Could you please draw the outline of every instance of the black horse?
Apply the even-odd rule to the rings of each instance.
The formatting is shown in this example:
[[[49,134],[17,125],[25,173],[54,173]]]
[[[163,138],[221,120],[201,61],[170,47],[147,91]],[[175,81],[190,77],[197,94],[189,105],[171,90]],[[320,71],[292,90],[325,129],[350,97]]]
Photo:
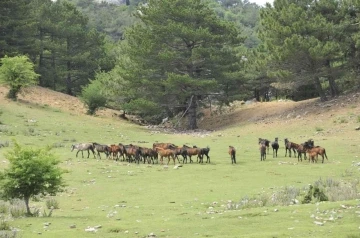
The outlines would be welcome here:
[[[210,148],[208,146],[205,148],[201,148],[200,150],[200,154],[198,155],[199,161],[199,163],[203,163],[203,157],[204,155],[208,158],[207,159],[206,163],[210,163],[210,155],[209,157]]]
[[[271,143],[271,146],[273,150],[273,159],[275,155],[277,158],[277,152],[279,148],[278,138],[276,137],[274,142]]]

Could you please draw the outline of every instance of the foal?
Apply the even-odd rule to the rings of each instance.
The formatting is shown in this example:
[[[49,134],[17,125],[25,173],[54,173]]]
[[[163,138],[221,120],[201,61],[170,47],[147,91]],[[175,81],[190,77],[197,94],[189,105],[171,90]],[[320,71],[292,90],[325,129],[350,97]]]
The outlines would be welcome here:
[[[264,140],[260,142],[260,147],[259,147],[261,158],[260,156],[261,161],[265,161],[266,157],[266,145]]]

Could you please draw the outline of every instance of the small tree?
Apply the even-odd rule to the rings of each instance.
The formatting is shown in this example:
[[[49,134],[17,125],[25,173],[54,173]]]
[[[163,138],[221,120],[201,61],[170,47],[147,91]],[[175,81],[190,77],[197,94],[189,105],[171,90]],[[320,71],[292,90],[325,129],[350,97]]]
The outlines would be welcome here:
[[[95,113],[100,107],[104,107],[105,106],[107,101],[106,97],[102,94],[102,87],[103,87],[102,83],[98,80],[92,80],[91,83],[82,89],[81,98],[81,99],[86,105],[88,109],[87,113],[91,115],[95,114]]]
[[[11,99],[16,100],[18,94],[22,88],[37,84],[39,75],[35,73],[34,68],[34,64],[30,61],[28,57],[23,55],[21,56],[10,57],[6,56],[1,59],[0,76],[0,84],[4,84],[10,87],[7,97]]]
[[[28,215],[32,215],[29,206],[29,201],[32,197],[40,194],[45,195],[56,195],[56,193],[62,191],[64,184],[62,177],[64,171],[57,167],[60,161],[56,159],[54,155],[50,151],[50,147],[43,149],[29,149],[23,148],[15,142],[14,149],[5,154],[5,157],[9,160],[10,164],[9,168],[5,169],[0,175],[1,187],[1,195],[7,199],[13,199],[15,198],[24,199]]]

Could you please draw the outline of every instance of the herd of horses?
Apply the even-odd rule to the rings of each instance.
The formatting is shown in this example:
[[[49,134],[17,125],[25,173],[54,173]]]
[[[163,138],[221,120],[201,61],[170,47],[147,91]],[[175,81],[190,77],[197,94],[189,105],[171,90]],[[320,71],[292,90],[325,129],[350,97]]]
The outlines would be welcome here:
[[[136,145],[131,144],[127,145],[123,145],[122,143],[109,145],[94,143],[85,143],[73,144],[70,151],[77,150],[76,157],[81,150],[82,158],[84,158],[83,152],[85,151],[89,152],[87,158],[89,158],[91,151],[96,159],[96,155],[101,160],[101,153],[105,154],[106,158],[117,160],[122,159],[122,161],[141,163],[140,162],[146,163],[146,162],[154,164],[155,162],[159,162],[158,158],[163,165],[163,159],[167,158],[168,160],[167,165],[172,159],[175,165],[176,160],[180,163],[179,156],[182,156],[183,163],[187,163],[187,159],[189,158],[189,162],[193,163],[192,156],[197,156],[197,163],[203,163],[203,157],[206,156],[206,163],[210,163],[210,155],[209,157],[210,147],[203,148],[199,148],[196,146],[190,147],[186,145],[181,146],[177,146],[172,143],[154,143],[152,148],[141,147]]]
[[[304,155],[305,161],[307,158],[306,153],[309,157],[309,161],[314,163],[318,161],[319,154],[322,158],[322,163],[324,163],[324,159],[328,159],[325,148],[318,146],[314,146],[314,140],[310,139],[304,142],[299,144],[289,141],[288,138],[284,138],[285,146],[285,158],[288,152],[290,158],[293,151],[295,158],[297,153],[298,162],[302,161],[302,155]],[[259,140],[260,160],[263,161],[266,159],[266,150],[269,154],[270,141],[266,139],[259,138]],[[279,148],[278,138],[274,138],[276,139],[272,143],[271,141],[271,146],[273,150],[273,158],[277,156],[277,152]]]
[[[123,145],[122,143],[109,145],[100,144],[93,142],[95,143],[85,143],[73,144],[70,151],[77,150],[76,157],[81,150],[83,159],[84,157],[83,152],[88,151],[88,159],[91,151],[96,159],[96,157],[101,158],[101,153],[105,154],[106,158],[117,160],[122,159],[122,161],[141,163],[139,162],[147,163],[146,162],[154,164],[155,162],[163,164],[164,162],[164,158],[168,158],[167,165],[172,159],[175,165],[176,159],[180,164],[180,155],[183,163],[187,163],[189,157],[189,162],[193,164],[192,156],[197,156],[197,163],[203,163],[203,157],[206,156],[206,163],[210,163],[210,155],[209,157],[210,147],[200,148],[196,146],[190,147],[186,145],[178,146],[172,143],[154,143],[152,148],[141,147],[133,144]],[[314,141],[310,139],[300,144],[292,142],[285,138],[285,158],[288,153],[290,158],[293,151],[294,157],[297,155],[298,161],[302,161],[304,155],[305,161],[307,158],[306,154],[308,153],[309,161],[314,163],[318,161],[318,155],[322,156],[322,163],[324,163],[324,157],[328,160],[325,148],[314,145]],[[259,138],[260,161],[265,161],[266,157],[269,152],[270,144],[273,150],[273,158],[277,157],[279,148],[279,141],[277,137],[273,142],[266,139]],[[229,153],[232,164],[236,164],[236,150],[234,146],[229,146]]]

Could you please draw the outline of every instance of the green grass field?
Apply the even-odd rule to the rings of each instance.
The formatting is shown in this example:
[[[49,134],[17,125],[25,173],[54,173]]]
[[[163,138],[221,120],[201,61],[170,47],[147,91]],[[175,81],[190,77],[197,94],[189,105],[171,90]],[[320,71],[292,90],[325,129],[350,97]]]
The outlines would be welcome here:
[[[205,133],[187,133],[177,134],[151,130],[116,119],[76,115],[46,106],[0,101],[0,142],[9,141],[11,146],[0,148],[0,160],[2,169],[8,165],[4,152],[12,149],[12,139],[25,146],[35,147],[54,146],[53,151],[62,162],[60,166],[68,171],[64,176],[67,184],[65,192],[58,194],[55,198],[59,203],[59,209],[54,210],[51,217],[9,218],[7,214],[2,215],[3,219],[7,219],[10,226],[19,229],[17,237],[147,237],[153,234],[157,237],[360,237],[360,201],[354,198],[346,201],[312,203],[308,204],[251,206],[235,207],[242,201],[261,198],[265,201],[271,200],[272,195],[286,188],[293,187],[303,191],[311,184],[320,179],[329,179],[351,184],[359,180],[359,167],[353,165],[359,162],[360,137],[354,126],[358,117],[349,117],[350,114],[358,115],[358,107],[349,107],[348,112],[331,117],[323,116],[300,120],[285,120],[270,124],[260,123],[241,122],[224,130]],[[70,150],[71,144],[82,142],[97,142],[105,144],[131,143],[150,148],[155,141],[210,147],[211,164],[186,164],[175,170],[172,162],[168,167],[158,164],[151,165],[120,162],[105,159],[81,158],[81,151],[78,158]],[[326,148],[329,159],[323,163],[311,164],[306,161],[298,162],[296,158],[284,157],[284,137],[299,143],[310,138],[314,139],[315,143]],[[273,158],[271,151],[266,160],[261,162],[257,142],[259,137],[273,139],[279,136],[280,146],[278,158]],[[237,149],[237,165],[232,165],[227,151],[230,144]],[[47,211],[45,203],[46,197],[36,201],[31,201],[31,206]],[[84,231],[89,227],[102,226],[95,232]],[[335,118],[351,118],[344,121]],[[318,226],[315,222],[322,222]]]

